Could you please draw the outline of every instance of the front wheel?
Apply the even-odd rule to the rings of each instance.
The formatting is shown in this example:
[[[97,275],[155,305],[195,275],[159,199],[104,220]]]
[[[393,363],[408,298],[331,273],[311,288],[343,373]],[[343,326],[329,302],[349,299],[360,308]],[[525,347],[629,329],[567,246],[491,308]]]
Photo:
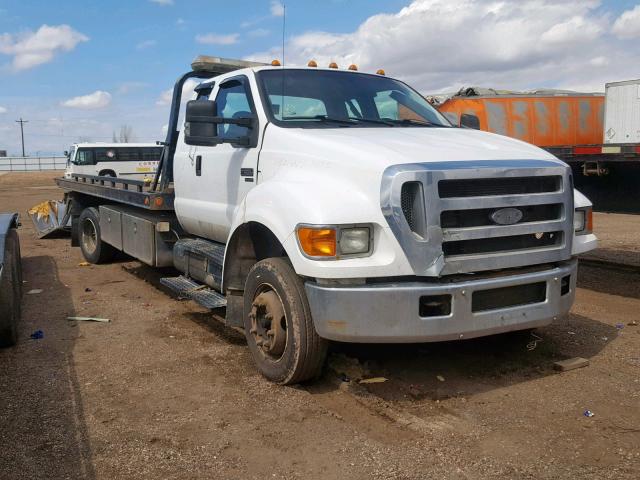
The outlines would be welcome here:
[[[270,381],[283,385],[297,383],[316,377],[321,371],[327,354],[327,341],[319,337],[314,327],[303,283],[286,258],[269,258],[256,263],[249,272],[244,291],[244,322],[246,339],[253,358],[262,374]]]

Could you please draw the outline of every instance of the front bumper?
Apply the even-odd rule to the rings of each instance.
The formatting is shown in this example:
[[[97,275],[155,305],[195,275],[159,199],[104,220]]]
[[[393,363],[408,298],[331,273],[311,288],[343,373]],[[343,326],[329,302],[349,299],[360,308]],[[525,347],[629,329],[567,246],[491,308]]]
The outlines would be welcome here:
[[[547,325],[570,310],[575,297],[577,260],[573,259],[550,269],[498,277],[448,283],[410,282],[394,282],[353,286],[326,286],[307,281],[305,287],[315,327],[320,337],[337,341],[369,343],[403,343],[441,341],[470,338]],[[541,301],[491,309],[472,307],[474,292],[533,284],[531,288],[542,288],[542,282],[546,285]],[[450,296],[450,313],[446,315],[420,316],[421,297],[442,296]],[[496,291],[498,298],[502,291]]]

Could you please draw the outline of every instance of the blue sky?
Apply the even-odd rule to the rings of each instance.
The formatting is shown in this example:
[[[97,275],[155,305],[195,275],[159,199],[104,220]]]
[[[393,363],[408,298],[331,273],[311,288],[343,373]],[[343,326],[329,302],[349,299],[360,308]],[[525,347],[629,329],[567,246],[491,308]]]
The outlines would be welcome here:
[[[132,125],[137,141],[160,140],[169,109],[162,96],[198,53],[265,60],[280,56],[282,19],[279,1],[262,0],[244,1],[190,0],[80,1],[4,0],[0,5],[0,149],[19,152],[19,129],[14,119],[24,117],[27,152],[60,152],[77,140],[106,141],[124,124]],[[604,90],[604,82],[639,77],[640,6],[637,1],[538,1],[498,2],[486,0],[329,0],[324,1],[288,0],[286,7],[286,50],[291,63],[301,64],[313,57],[324,63],[334,59],[344,66],[353,61],[367,69],[385,68],[390,74],[408,81],[424,92],[449,91],[466,84],[518,89],[552,87]]]

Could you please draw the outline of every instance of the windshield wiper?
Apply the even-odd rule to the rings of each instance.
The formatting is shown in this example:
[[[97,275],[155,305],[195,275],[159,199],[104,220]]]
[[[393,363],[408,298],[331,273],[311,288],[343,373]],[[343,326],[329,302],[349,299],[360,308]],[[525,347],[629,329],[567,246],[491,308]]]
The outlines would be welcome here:
[[[410,125],[421,126],[436,127],[445,126],[430,122],[425,120],[407,119],[388,120],[396,125]]]
[[[389,121],[385,120],[367,118],[353,117],[348,117],[350,120],[359,122],[368,123],[380,124],[390,126],[394,126],[394,124]]]
[[[347,118],[339,118],[329,117],[326,115],[317,115],[313,116],[302,116],[282,117],[282,120],[287,120],[292,121],[299,120],[303,121],[308,120],[316,120],[321,122],[336,123],[348,125],[357,125],[357,122],[354,121]]]

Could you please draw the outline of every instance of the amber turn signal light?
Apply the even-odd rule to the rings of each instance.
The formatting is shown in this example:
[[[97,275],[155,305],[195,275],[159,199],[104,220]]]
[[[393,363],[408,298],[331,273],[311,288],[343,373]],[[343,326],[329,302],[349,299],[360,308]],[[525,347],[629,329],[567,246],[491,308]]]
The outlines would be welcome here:
[[[585,229],[589,232],[593,232],[593,209],[589,208],[586,213],[585,225]]]
[[[297,232],[299,243],[301,248],[306,255],[312,257],[336,257],[336,229],[332,228],[321,228],[299,227]]]

